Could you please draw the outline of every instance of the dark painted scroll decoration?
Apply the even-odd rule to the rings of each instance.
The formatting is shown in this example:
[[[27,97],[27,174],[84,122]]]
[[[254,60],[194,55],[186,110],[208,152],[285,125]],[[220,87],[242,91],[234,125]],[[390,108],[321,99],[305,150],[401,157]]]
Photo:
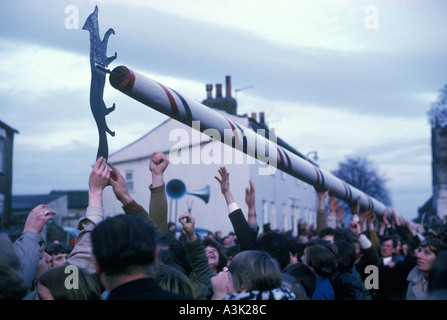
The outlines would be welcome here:
[[[98,128],[99,138],[99,143],[97,157],[103,156],[106,160],[108,157],[108,150],[107,133],[114,137],[115,133],[108,128],[106,121],[106,116],[116,108],[114,103],[111,108],[107,108],[104,102],[103,97],[107,66],[117,57],[117,53],[111,57],[107,57],[107,45],[109,36],[116,33],[112,28],[108,29],[104,36],[103,40],[100,40],[98,18],[98,8],[96,5],[94,12],[89,15],[82,29],[89,31],[90,39],[90,58],[91,76],[90,99],[90,105],[92,113]]]

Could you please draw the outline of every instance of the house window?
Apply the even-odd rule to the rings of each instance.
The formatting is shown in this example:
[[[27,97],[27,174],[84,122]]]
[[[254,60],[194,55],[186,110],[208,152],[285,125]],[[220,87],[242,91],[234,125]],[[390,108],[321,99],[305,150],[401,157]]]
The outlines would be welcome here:
[[[4,205],[5,199],[5,195],[2,193],[0,193],[0,214],[3,215],[4,213],[4,209],[5,203]]]
[[[287,211],[288,208],[286,203],[283,203],[282,207],[283,221],[283,230],[289,231],[289,227],[288,222],[289,222],[288,217],[289,215]]]
[[[4,156],[4,143],[5,139],[4,138],[0,136],[0,173],[3,173],[4,171],[4,160],[3,162]]]
[[[277,216],[276,207],[275,202],[271,202],[271,209],[270,222],[270,226],[272,230],[275,230],[277,227],[277,220],[276,222]]]
[[[127,172],[125,173],[126,185],[129,192],[133,192],[134,190],[133,173],[134,172]]]
[[[5,153],[4,155],[6,132],[4,129],[0,128],[0,173],[2,173],[5,171],[4,166],[4,161]]]

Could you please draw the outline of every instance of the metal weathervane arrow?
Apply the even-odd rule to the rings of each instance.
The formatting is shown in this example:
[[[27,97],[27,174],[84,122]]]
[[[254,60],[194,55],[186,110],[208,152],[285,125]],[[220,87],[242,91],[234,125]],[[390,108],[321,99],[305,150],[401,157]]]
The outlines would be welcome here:
[[[88,17],[82,29],[89,31],[90,39],[90,58],[91,76],[90,99],[90,103],[91,111],[97,125],[99,137],[99,144],[96,158],[103,157],[106,159],[108,158],[108,149],[107,134],[109,134],[113,137],[116,134],[108,128],[106,121],[106,116],[116,108],[114,103],[111,108],[107,108],[104,102],[103,97],[107,67],[117,56],[116,51],[114,55],[115,56],[107,57],[107,46],[110,35],[115,33],[112,28],[108,29],[103,38],[102,41],[99,34],[98,13],[98,8],[96,5],[94,11]]]

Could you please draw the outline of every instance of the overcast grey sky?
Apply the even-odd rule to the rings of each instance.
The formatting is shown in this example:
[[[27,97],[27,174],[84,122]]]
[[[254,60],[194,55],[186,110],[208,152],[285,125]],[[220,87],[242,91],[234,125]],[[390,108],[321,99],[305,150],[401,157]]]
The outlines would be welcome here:
[[[226,75],[231,75],[233,89],[253,87],[237,93],[238,114],[265,111],[268,124],[275,128],[279,136],[301,152],[318,151],[318,164],[328,172],[347,156],[365,156],[374,162],[381,173],[387,178],[395,211],[408,218],[416,217],[418,209],[432,194],[430,130],[427,113],[447,79],[447,19],[447,1],[438,0],[400,1],[343,1],[229,0],[102,1],[2,0],[0,4],[0,119],[20,132],[15,138],[13,184],[13,194],[46,193],[56,189],[87,189],[89,171],[95,159],[98,141],[96,126],[90,111],[89,99],[90,73],[88,32],[81,29],[87,17],[98,4],[101,37],[110,26],[115,30],[108,43],[108,55],[118,52],[118,58],[109,66],[126,65],[198,101],[206,98],[205,83],[224,83]],[[116,91],[107,82],[103,99],[109,107],[116,102],[116,110],[107,117],[108,125],[117,135],[108,138],[110,154],[130,143],[161,123],[166,117]]]

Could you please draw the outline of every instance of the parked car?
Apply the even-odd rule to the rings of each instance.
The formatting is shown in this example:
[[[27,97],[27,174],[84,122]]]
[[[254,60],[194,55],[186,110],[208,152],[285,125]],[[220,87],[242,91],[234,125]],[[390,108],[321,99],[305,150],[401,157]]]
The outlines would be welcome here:
[[[195,228],[196,233],[199,235],[200,239],[204,239],[207,238],[210,233],[213,234],[210,230],[202,228]],[[175,235],[178,240],[181,235],[182,233],[182,227],[180,226],[176,226],[176,231]]]

